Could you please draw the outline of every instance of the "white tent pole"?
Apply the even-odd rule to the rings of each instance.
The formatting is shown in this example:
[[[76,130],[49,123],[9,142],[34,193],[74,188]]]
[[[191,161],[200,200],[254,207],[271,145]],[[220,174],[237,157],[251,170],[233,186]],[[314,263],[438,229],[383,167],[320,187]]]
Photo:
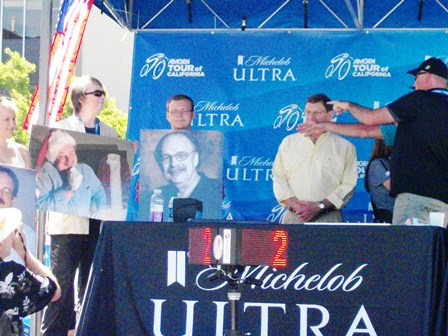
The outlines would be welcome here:
[[[357,28],[357,29],[361,30],[362,29],[361,25],[360,27],[359,18],[355,12],[353,7],[350,1],[351,0],[345,0],[346,4],[347,7],[349,11],[352,16],[354,23]]]
[[[225,28],[230,28],[227,24],[213,9],[203,0],[200,1],[206,6],[206,7],[214,16],[216,18],[225,26],[227,27]],[[215,25],[216,27],[216,24]]]
[[[49,79],[49,64],[50,44],[52,32],[52,14],[53,0],[42,0],[41,25],[40,51],[39,66],[39,118],[37,124],[42,125],[46,125],[47,121],[48,91]]]
[[[109,0],[104,0],[104,2],[102,2],[102,6],[104,6],[109,12],[113,19],[114,20],[123,28],[129,27],[127,28],[131,29],[132,25],[129,22],[131,14],[129,14],[125,7],[124,13],[125,11],[126,15],[126,20],[124,20],[118,15],[116,13],[113,6],[109,4]],[[98,6],[97,6],[100,10],[102,8]],[[126,4],[123,5],[126,6]]]
[[[155,19],[175,1],[173,0],[171,0],[157,13],[147,22],[140,28],[143,29],[144,29]]]
[[[447,12],[448,14],[448,10],[447,7],[446,7],[438,0],[435,1],[446,11],[444,12]]]
[[[334,17],[346,28],[348,28],[348,25],[338,16],[336,14],[324,1],[325,0],[320,0],[320,2]]]
[[[274,11],[275,12],[271,14],[267,19],[263,21],[264,22],[257,27],[260,29],[273,17],[286,5],[290,2],[290,0],[286,0],[278,9]]]
[[[47,121],[48,91],[49,79],[49,67],[50,47],[52,32],[52,16],[53,0],[42,0],[41,21],[40,53],[39,64],[39,116],[37,124],[42,125],[46,125]],[[45,237],[45,211],[37,211],[38,215],[36,229],[36,257],[43,262]],[[40,335],[40,329],[42,318],[42,310],[34,315],[34,319],[32,326],[31,335]]]
[[[373,26],[373,28],[376,28],[386,19],[400,6],[404,3],[405,0],[402,0],[391,9],[384,17]]]
[[[359,26],[360,24],[359,29],[363,29],[364,27],[364,0],[358,0],[358,16]]]

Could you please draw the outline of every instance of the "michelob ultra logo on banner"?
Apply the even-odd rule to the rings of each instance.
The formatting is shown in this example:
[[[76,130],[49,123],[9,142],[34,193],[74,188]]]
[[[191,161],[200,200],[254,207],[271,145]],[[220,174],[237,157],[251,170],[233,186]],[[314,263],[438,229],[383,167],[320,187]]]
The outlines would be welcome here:
[[[140,129],[168,129],[169,125],[165,117],[167,99],[173,95],[181,93],[192,97],[195,102],[196,117],[192,123],[193,130],[219,130],[224,132],[224,155],[223,159],[224,194],[222,218],[279,221],[282,211],[274,197],[269,165],[258,165],[257,162],[273,162],[282,139],[295,132],[297,125],[303,122],[303,111],[307,97],[317,93],[324,93],[334,100],[349,100],[371,108],[385,105],[410,91],[414,78],[405,71],[414,68],[429,56],[441,57],[448,54],[445,31],[369,31],[369,33],[353,31],[259,31],[194,32],[139,32],[135,38],[135,52],[132,78],[131,113],[129,117],[128,139],[139,140]],[[364,168],[371,155],[374,140],[347,138],[356,146],[358,163],[358,182],[351,200],[343,211],[345,221],[362,222],[368,219],[370,198],[364,188]],[[357,122],[351,115],[344,114],[336,118],[338,122]],[[406,52],[396,52],[406,46]]]

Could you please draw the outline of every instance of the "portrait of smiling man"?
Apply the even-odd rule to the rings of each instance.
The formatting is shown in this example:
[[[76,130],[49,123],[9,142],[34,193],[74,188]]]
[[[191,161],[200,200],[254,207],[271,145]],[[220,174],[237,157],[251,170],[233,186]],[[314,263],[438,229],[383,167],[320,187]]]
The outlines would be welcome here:
[[[12,171],[12,170],[6,167],[0,166],[0,208],[8,208],[12,207],[13,201],[17,195],[18,189],[18,180],[16,176]]]
[[[203,204],[203,211],[202,218],[207,219],[220,219],[222,206],[222,161],[215,158],[222,158],[223,146],[223,133],[219,131],[192,131],[186,130],[178,131],[156,130],[143,130],[140,137],[141,142],[140,189],[140,198],[139,217],[143,220],[148,219],[150,198],[154,189],[161,189],[164,200],[164,218],[168,212],[168,204],[171,197],[199,199]]]
[[[36,186],[38,191],[37,206],[45,210],[80,215],[87,217],[93,217],[97,211],[106,207],[106,196],[105,191],[100,181],[95,174],[91,167],[84,163],[78,162],[75,139],[67,132],[63,130],[56,129],[49,132],[47,139],[47,145],[42,148],[47,147],[45,154],[45,161],[41,167],[38,167],[38,172],[36,178]]]
[[[191,137],[186,134],[180,133],[172,133],[161,139],[160,144],[161,144],[157,151],[158,155],[158,162],[160,162],[163,174],[166,180],[176,186],[178,197],[182,198],[186,198],[190,196],[203,177],[204,181],[208,179],[204,176],[200,176],[197,170],[199,162],[199,156],[196,141]]]
[[[35,198],[34,194],[35,190],[35,170],[0,165],[0,209],[11,208],[11,207],[19,209],[22,214],[23,229],[25,233],[27,248],[34,253],[36,249],[35,244],[35,228],[34,224],[35,216],[35,208],[28,205],[33,203]],[[16,251],[12,251],[8,260],[13,260],[23,264],[23,260],[19,256]]]
[[[204,218],[219,218],[218,212],[212,210],[220,207],[222,199],[220,198],[221,180],[210,178],[200,171],[200,144],[191,132],[174,132],[165,135],[160,140],[155,150],[155,157],[162,171],[164,177],[168,184],[162,188],[162,192],[165,198],[167,204],[170,197],[176,194],[178,198],[193,198],[203,202],[203,214]]]

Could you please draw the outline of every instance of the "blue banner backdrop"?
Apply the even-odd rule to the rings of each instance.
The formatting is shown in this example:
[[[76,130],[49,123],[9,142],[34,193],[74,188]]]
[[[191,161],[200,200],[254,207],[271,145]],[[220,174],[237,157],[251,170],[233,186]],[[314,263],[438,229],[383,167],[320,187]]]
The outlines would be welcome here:
[[[314,93],[326,93],[330,98],[349,100],[371,107],[381,106],[410,91],[414,78],[405,72],[414,68],[428,56],[448,58],[448,45],[445,31],[401,31],[397,30],[351,31],[219,31],[137,32],[135,41],[128,136],[129,140],[138,140],[141,129],[167,129],[169,125],[165,117],[165,103],[170,96],[181,92],[194,98],[197,116],[193,123],[193,130],[222,130],[225,134],[223,166],[225,193],[223,218],[279,221],[284,211],[273,197],[271,171],[279,144],[284,137],[296,131],[297,125],[303,121],[303,111],[306,98]],[[356,222],[371,221],[369,198],[363,186],[364,170],[370,156],[373,140],[349,138],[357,148],[359,178],[354,197],[344,211],[345,221]],[[129,220],[138,219],[138,203],[129,204]],[[337,122],[355,122],[349,114],[337,117]],[[138,163],[134,168],[134,178],[138,175]],[[132,192],[138,188],[135,178]]]

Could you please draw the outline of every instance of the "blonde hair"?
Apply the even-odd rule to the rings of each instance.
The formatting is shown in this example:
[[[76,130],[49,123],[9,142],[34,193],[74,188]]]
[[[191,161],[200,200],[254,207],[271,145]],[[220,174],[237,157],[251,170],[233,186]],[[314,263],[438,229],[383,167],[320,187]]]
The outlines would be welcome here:
[[[1,108],[14,111],[14,113],[16,113],[18,109],[17,105],[10,99],[6,97],[0,97],[0,110]]]

